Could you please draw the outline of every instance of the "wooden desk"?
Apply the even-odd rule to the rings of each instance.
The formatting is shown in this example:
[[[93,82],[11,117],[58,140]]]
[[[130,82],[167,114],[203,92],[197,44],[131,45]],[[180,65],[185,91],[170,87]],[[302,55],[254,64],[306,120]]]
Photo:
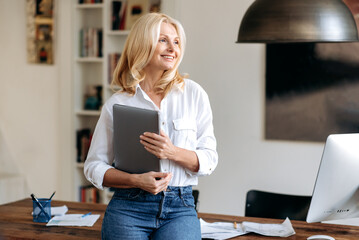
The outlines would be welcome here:
[[[0,239],[46,239],[57,240],[72,239],[76,240],[87,239],[101,239],[101,226],[106,206],[103,204],[94,204],[74,202],[58,201],[52,200],[52,206],[59,206],[66,205],[69,209],[68,213],[76,213],[83,214],[90,211],[94,214],[100,214],[99,220],[95,223],[93,227],[46,227],[44,223],[37,223],[33,222],[31,214],[32,210],[32,201],[30,198],[0,206]],[[316,223],[312,225],[302,221],[291,221],[296,234],[287,238],[271,237],[267,237],[254,234],[247,234],[233,239],[247,240],[264,239],[268,240],[277,239],[300,240],[306,240],[308,236],[316,234],[326,234],[331,236],[338,240],[350,240],[359,239],[359,227]],[[229,216],[225,215],[199,213],[198,215],[206,221],[211,222],[225,221],[234,222],[250,221],[264,223],[280,223],[284,220]]]
[[[55,226],[51,227],[46,227],[46,223],[39,223],[33,222],[32,211],[32,200],[30,198],[3,205],[0,205],[0,240],[15,239],[31,239],[62,240],[69,239],[69,240],[101,239],[101,226],[105,210],[107,205],[101,204],[96,204],[61,201],[57,201],[53,200],[51,204],[52,207],[66,205],[69,209],[68,214],[84,214],[90,211],[94,214],[100,214],[100,218],[96,222],[93,227],[59,227]]]
[[[321,235],[325,234],[333,237],[337,240],[359,240],[359,227],[354,226],[342,225],[327,224],[319,223],[307,223],[304,221],[295,221],[291,220],[291,222],[296,233],[296,234],[286,238],[276,237],[266,237],[251,233],[234,238],[232,239],[245,240],[265,239],[270,240],[274,239],[291,240],[306,240],[309,236],[314,235]],[[256,218],[250,217],[240,217],[224,215],[212,214],[200,213],[198,217],[202,217],[205,221],[210,222],[239,222],[248,221],[262,223],[281,223],[285,220],[275,219]]]

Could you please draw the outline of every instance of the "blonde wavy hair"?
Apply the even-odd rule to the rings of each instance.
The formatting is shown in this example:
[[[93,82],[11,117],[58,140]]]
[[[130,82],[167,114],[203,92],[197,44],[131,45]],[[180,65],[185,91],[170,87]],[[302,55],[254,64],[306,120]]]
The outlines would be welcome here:
[[[146,76],[143,70],[152,58],[158,42],[159,40],[161,24],[164,22],[174,26],[177,32],[179,39],[179,45],[180,53],[174,66],[172,69],[165,71],[160,80],[156,84],[154,89],[156,93],[163,93],[165,95],[175,86],[182,88],[184,84],[183,76],[180,75],[178,71],[178,67],[182,60],[184,53],[186,39],[183,27],[178,21],[162,13],[149,13],[139,18],[133,26],[125,43],[124,49],[117,65],[114,71],[111,86],[114,91],[117,87],[117,91],[129,93],[130,95],[134,95],[136,90],[135,88],[137,84],[144,80]]]

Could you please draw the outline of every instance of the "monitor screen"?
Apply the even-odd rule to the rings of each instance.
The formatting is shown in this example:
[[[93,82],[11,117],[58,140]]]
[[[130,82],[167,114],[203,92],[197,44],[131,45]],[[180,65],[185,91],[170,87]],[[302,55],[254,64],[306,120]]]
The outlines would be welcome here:
[[[359,217],[359,134],[334,134],[328,136],[324,149],[314,189],[310,206],[307,217],[307,222],[317,222],[340,219],[353,218]]]

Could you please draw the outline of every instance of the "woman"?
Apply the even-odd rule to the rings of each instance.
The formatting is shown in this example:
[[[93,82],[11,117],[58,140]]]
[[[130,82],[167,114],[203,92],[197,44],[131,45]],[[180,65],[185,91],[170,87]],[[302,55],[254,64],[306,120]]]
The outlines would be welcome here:
[[[157,13],[150,13],[139,18],[132,28],[124,47],[120,60],[115,70],[112,85],[121,88],[104,105],[94,133],[84,170],[86,178],[100,189],[107,187],[112,187],[116,188],[114,195],[107,208],[102,227],[102,239],[200,239],[200,226],[194,206],[194,200],[192,194],[192,186],[198,183],[198,176],[210,175],[217,165],[218,157],[216,150],[216,140],[213,133],[212,114],[208,97],[204,90],[197,84],[189,79],[185,79],[179,74],[177,69],[183,57],[185,45],[185,34],[180,23],[166,15]],[[161,172],[150,172],[142,174],[130,174],[119,170],[111,166],[114,160],[113,145],[113,116],[112,107],[115,103],[160,111],[161,129],[160,134],[146,132],[139,136],[139,140],[147,151],[157,156],[160,160]]]

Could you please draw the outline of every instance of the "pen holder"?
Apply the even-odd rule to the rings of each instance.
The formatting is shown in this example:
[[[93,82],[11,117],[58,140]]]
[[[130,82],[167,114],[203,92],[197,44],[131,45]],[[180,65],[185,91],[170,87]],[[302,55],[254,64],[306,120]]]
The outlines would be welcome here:
[[[37,202],[33,200],[33,221],[36,222],[48,222],[51,218],[51,200],[46,198],[39,198]]]

